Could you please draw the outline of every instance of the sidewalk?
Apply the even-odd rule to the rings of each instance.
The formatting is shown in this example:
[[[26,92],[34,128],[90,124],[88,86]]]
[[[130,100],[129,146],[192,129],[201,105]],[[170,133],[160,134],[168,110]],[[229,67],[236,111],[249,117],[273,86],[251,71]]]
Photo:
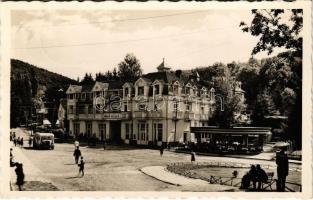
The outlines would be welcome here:
[[[219,191],[235,191],[239,190],[238,188],[230,186],[215,184],[210,184],[206,181],[198,179],[194,179],[185,177],[177,174],[172,173],[166,170],[164,166],[148,166],[150,167],[145,167],[140,169],[141,172],[158,180],[166,183],[178,186],[180,186],[183,188],[193,187],[196,188],[205,188],[206,191],[218,192]]]
[[[274,159],[275,155],[274,153],[270,153],[266,152],[254,155],[242,155],[226,154],[222,154],[206,153],[196,152],[196,155],[207,156],[216,156],[221,157],[236,158],[252,160],[258,160],[271,161],[275,161]],[[178,153],[182,153],[189,154],[191,153],[188,151],[171,149],[167,151]],[[295,164],[302,165],[302,161],[294,160],[289,159],[289,163]]]
[[[26,158],[22,152],[21,148],[10,146],[13,150],[13,161],[15,162],[22,163],[23,165],[23,169],[25,176],[25,180],[24,178],[25,183],[23,187],[23,190],[30,190],[34,191],[45,190],[57,190],[57,189],[50,180],[46,179],[43,173],[36,167]],[[16,183],[16,178],[15,167],[11,167],[10,175],[10,179],[11,189],[14,191],[18,191],[18,186],[14,183]]]

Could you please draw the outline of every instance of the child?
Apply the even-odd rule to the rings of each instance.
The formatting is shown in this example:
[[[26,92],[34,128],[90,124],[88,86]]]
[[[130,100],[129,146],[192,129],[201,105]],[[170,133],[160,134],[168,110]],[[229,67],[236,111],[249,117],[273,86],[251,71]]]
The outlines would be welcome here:
[[[80,164],[78,164],[79,168],[79,174],[82,173],[82,178],[84,175],[84,167],[85,161],[84,163],[83,157],[81,157]]]

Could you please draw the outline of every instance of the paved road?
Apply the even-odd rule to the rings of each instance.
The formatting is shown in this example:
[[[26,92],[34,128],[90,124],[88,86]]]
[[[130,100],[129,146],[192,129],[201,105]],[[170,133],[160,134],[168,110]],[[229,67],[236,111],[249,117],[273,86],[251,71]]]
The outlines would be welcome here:
[[[147,149],[136,149],[125,146],[108,146],[106,150],[85,147],[81,147],[82,154],[86,163],[85,168],[85,176],[82,178],[78,176],[78,166],[74,164],[74,159],[73,154],[74,148],[74,144],[56,144],[54,150],[35,150],[27,148],[21,149],[21,153],[38,169],[41,171],[45,179],[51,180],[56,187],[61,190],[108,191],[212,191],[211,187],[186,187],[170,185],[143,174],[139,169],[149,166],[164,166],[169,163],[180,162],[190,162],[190,155],[174,153],[165,151],[163,157],[160,156],[159,151]],[[253,163],[258,163],[275,167],[275,163],[271,161],[258,161],[243,159],[239,159],[220,157],[213,157],[197,156],[197,161],[203,162],[210,161]],[[29,145],[25,141],[26,147]]]

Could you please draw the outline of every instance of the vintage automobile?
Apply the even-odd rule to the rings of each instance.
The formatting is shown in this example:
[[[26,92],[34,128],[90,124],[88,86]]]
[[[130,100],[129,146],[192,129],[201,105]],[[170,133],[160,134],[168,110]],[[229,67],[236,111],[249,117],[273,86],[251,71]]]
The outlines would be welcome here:
[[[54,134],[50,133],[42,133],[38,132],[34,134],[33,141],[33,148],[38,149],[54,149]]]

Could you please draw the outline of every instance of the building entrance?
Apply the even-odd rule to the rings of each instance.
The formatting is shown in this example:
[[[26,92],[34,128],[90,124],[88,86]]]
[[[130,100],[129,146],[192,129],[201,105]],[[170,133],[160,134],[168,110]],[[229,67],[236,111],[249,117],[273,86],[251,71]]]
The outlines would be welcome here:
[[[111,138],[113,143],[115,143],[120,144],[121,142],[121,121],[111,121],[110,124],[110,138]]]

